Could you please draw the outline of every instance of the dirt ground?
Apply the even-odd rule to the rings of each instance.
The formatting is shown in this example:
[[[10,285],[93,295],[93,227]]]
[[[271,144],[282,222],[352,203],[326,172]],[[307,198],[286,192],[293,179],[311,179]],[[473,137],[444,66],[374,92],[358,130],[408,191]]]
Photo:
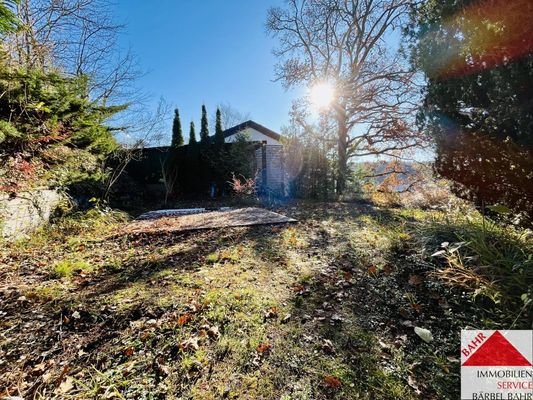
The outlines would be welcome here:
[[[500,327],[503,320],[489,303],[475,302],[463,290],[447,287],[431,274],[439,266],[430,255],[438,248],[441,238],[425,235],[425,228],[445,217],[443,212],[399,209],[382,209],[363,204],[308,204],[283,208],[280,212],[300,221],[294,224],[224,228],[187,232],[160,231],[124,233],[127,222],[118,217],[92,215],[56,225],[23,242],[3,245],[0,255],[0,395],[21,396],[25,399],[284,399],[455,399],[459,397],[459,340],[461,327]],[[429,330],[433,339],[428,343],[415,333],[415,327]]]

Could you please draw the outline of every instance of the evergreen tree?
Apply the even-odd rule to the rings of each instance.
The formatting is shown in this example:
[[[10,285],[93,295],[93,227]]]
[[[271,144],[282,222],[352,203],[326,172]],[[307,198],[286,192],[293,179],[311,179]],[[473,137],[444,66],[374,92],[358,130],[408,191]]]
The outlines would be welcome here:
[[[215,143],[218,145],[223,145],[224,143],[224,136],[222,126],[221,116],[221,112],[219,108],[217,108],[216,115],[215,136]]]
[[[533,9],[532,2],[525,2],[519,13],[510,12],[510,2],[488,2],[486,6],[474,6],[474,2],[467,0],[444,0],[439,2],[427,1],[414,13],[413,40],[413,60],[416,67],[423,71],[428,79],[423,106],[418,117],[421,130],[432,134],[436,143],[436,171],[442,176],[454,182],[454,189],[458,195],[474,200],[480,205],[500,203],[525,212],[533,219],[533,125],[532,100],[533,96],[533,54],[531,47],[511,45],[507,41],[511,38],[517,43],[525,43],[531,36],[529,17]],[[488,43],[482,50],[475,43]]]
[[[0,70],[2,74],[0,81],[0,93],[5,93],[0,98],[0,190],[18,190],[28,185],[38,185],[44,187],[60,187],[68,190],[71,195],[97,196],[102,193],[103,185],[110,172],[107,168],[106,160],[110,154],[118,150],[119,146],[113,135],[113,129],[106,124],[109,118],[127,107],[119,106],[106,107],[87,98],[88,76],[71,77],[56,71],[48,72],[30,68],[26,69],[9,67],[0,58]]]
[[[20,27],[20,23],[16,15],[16,6],[19,2],[19,0],[4,0],[0,2],[0,33],[6,33],[13,32]]]
[[[209,139],[208,121],[207,117],[207,113],[205,105],[202,105],[202,113],[201,122],[200,139],[201,143],[207,143]]]
[[[182,130],[180,118],[179,111],[178,109],[175,109],[175,113],[173,122],[172,133],[172,138],[171,147],[175,148],[183,145],[184,142]]]
[[[197,143],[195,132],[195,129],[194,122],[191,121],[190,125],[189,140],[189,145],[193,145]]]

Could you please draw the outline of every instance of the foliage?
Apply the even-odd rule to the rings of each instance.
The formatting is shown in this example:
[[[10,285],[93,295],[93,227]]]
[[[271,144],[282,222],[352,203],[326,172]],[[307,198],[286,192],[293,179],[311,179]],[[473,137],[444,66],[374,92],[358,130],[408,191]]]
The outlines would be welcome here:
[[[204,196],[208,193],[212,196],[220,196],[229,193],[233,174],[244,177],[245,179],[252,178],[255,172],[254,155],[255,148],[244,135],[237,135],[235,142],[220,145],[211,140],[204,144],[200,143],[171,149],[166,153],[160,153],[160,173],[163,168],[163,181],[167,187],[172,182],[169,195],[173,196],[179,195],[192,196]]]
[[[20,0],[0,0],[0,34],[14,32],[19,26],[19,22],[15,13],[14,8],[19,1]]]
[[[232,174],[232,178],[230,184],[231,188],[235,195],[239,197],[248,198],[256,194],[256,179],[252,178],[240,178]]]
[[[180,118],[179,111],[178,109],[175,109],[175,113],[173,122],[172,131],[172,136],[171,147],[173,148],[181,146],[185,143],[184,142],[181,124]]]
[[[292,197],[322,200],[329,200],[335,197],[334,163],[326,146],[328,146],[308,135],[300,135],[302,136],[290,138],[284,145],[284,151],[285,167],[289,177],[289,191]]]
[[[189,139],[188,144],[191,145],[195,145],[197,142],[196,138],[194,122],[192,121],[191,120],[189,134]]]
[[[419,127],[430,132],[436,141],[436,170],[444,177],[453,181],[455,192],[463,197],[490,204],[502,203],[533,216],[533,115],[531,103],[533,83],[533,48],[529,39],[533,33],[533,25],[529,16],[533,11],[531,2],[522,0],[509,2],[490,0],[481,2],[448,0],[439,2],[427,1],[413,11],[413,25],[410,31],[413,42],[413,63],[425,73],[428,80],[423,107],[419,116]]]
[[[216,112],[215,133],[215,143],[220,146],[221,144],[222,146],[225,140],[223,132],[222,124],[222,120],[220,108],[217,108]]]
[[[489,299],[494,303],[504,305],[506,309],[516,309],[520,314],[510,314],[511,318],[525,317],[529,313],[533,312],[533,304],[531,300],[533,291],[533,247],[530,232],[513,227],[495,223],[473,213],[472,214],[434,223],[423,229],[429,236],[437,237],[442,241],[439,248],[432,256],[438,259],[444,259],[448,267],[434,272],[436,276],[452,287],[459,287],[468,291],[475,297],[484,297]]]
[[[87,76],[67,77],[58,72],[44,72],[33,69],[18,69],[4,66],[0,79],[0,89],[4,94],[0,99],[0,139],[1,143],[0,158],[4,166],[0,172],[0,185],[5,189],[14,190],[31,183],[54,187],[65,186],[86,180],[99,181],[106,174],[100,167],[106,155],[118,147],[110,128],[105,125],[105,121],[117,112],[124,109],[124,106],[104,107],[87,98]],[[31,178],[38,180],[30,183]]]
[[[200,132],[200,142],[204,144],[207,144],[209,140],[208,120],[207,113],[205,105],[202,105],[201,125]]]
[[[229,152],[225,152],[224,156],[222,157],[221,164],[218,168],[222,169],[226,175],[225,180],[228,181],[231,174],[237,174],[247,178],[253,178],[255,174],[255,157],[254,155],[255,145],[251,143],[248,136],[243,133],[237,133],[234,141],[231,143]]]
[[[3,48],[8,55],[10,65],[48,72],[53,69],[59,69],[68,76],[90,76],[87,87],[90,97],[104,104],[122,104],[126,102],[135,102],[139,105],[139,100],[133,98],[141,96],[132,82],[141,75],[132,52],[120,48],[118,38],[124,26],[114,18],[115,9],[113,2],[108,0],[11,0],[6,3],[17,3],[16,9],[20,30],[3,36]],[[136,122],[138,121],[140,108],[136,108]]]
[[[255,156],[254,158],[255,145],[249,142],[249,138],[245,134],[238,133],[235,140],[231,143],[220,145],[212,143],[207,146],[202,148],[198,157],[198,164],[202,166],[199,170],[202,172],[202,179],[197,182],[204,185],[200,192],[214,191],[213,195],[221,195],[229,192],[231,187],[232,177],[235,175],[239,176],[246,180],[254,178],[255,172]],[[215,185],[208,187],[208,184]]]

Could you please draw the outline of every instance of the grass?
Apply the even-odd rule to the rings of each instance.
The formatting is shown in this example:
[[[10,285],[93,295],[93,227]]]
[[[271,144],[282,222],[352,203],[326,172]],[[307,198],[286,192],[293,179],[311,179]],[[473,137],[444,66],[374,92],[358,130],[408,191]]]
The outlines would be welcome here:
[[[459,366],[455,360],[459,347],[459,331],[466,326],[529,328],[530,312],[522,295],[530,290],[530,239],[524,231],[487,225],[474,215],[473,222],[459,216],[451,218],[440,211],[336,204],[305,204],[282,210],[300,221],[297,225],[206,230],[193,233],[139,235],[127,237],[110,236],[128,220],[122,214],[94,212],[65,219],[37,233],[29,241],[6,245],[0,253],[2,315],[0,330],[9,332],[9,338],[0,342],[0,387],[5,387],[3,394],[28,398],[176,398],[199,399],[375,399],[458,398]],[[436,340],[427,345],[413,332],[413,325],[429,329]],[[492,298],[475,290],[491,284],[500,295]],[[451,243],[442,256],[431,257],[445,240]],[[482,286],[472,284],[461,273],[477,278]],[[450,251],[456,242],[466,242],[455,251]]]
[[[63,260],[55,263],[52,269],[54,275],[60,277],[70,277],[75,272],[79,273],[82,272],[89,272],[94,269],[92,265],[85,261],[81,260]]]
[[[497,224],[474,214],[465,216],[455,215],[452,219],[447,218],[443,221],[434,221],[422,228],[423,236],[427,243],[431,243],[435,246],[435,238],[442,242],[435,252],[435,257],[444,260],[448,267],[436,270],[435,275],[453,287],[459,287],[472,293],[476,296],[486,297],[493,303],[505,303],[505,309],[520,309],[525,306],[521,312],[531,312],[531,295],[533,291],[533,243],[532,236],[530,231],[509,226]]]

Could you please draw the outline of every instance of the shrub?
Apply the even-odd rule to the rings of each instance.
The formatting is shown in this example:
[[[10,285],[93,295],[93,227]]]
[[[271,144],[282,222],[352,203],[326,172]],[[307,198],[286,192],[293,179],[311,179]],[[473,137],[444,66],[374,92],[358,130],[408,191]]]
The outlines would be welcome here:
[[[255,197],[256,193],[256,177],[251,178],[247,178],[243,176],[240,178],[236,176],[232,172],[232,178],[230,182],[230,185],[233,192],[237,197],[246,198],[250,198]]]

